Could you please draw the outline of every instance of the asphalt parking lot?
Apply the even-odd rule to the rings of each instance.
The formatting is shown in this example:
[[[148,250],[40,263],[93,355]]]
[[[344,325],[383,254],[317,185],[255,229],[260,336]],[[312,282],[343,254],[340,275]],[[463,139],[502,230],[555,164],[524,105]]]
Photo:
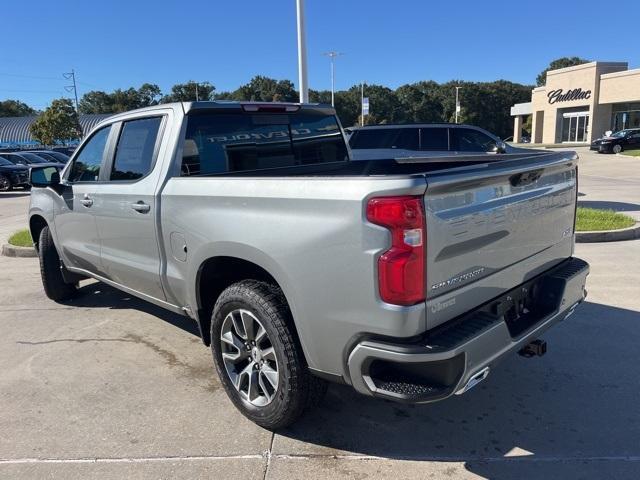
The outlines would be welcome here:
[[[407,406],[361,397],[342,386],[332,386],[323,404],[291,428],[275,434],[259,428],[236,412],[213,371],[209,350],[201,344],[193,323],[94,281],[83,282],[81,296],[66,304],[54,304],[42,294],[37,259],[0,257],[0,478],[305,478],[543,478],[547,480],[573,478],[638,478],[640,455],[640,240],[599,244],[578,244],[575,254],[591,263],[588,300],[571,318],[545,335],[550,350],[543,358],[527,359],[513,355],[479,387],[459,397],[428,406]],[[601,156],[581,150],[580,203],[586,206],[608,206],[640,218],[640,159]],[[28,193],[0,193],[0,242],[25,223]]]

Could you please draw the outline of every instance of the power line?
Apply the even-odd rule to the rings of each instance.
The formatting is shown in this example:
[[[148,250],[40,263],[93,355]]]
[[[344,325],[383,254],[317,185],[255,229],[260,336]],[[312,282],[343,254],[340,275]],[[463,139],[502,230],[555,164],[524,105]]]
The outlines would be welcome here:
[[[0,72],[1,77],[2,76],[7,76],[21,78],[39,79],[46,80],[59,80],[59,78],[55,77],[38,76],[28,75],[9,73]]]
[[[60,80],[59,77],[38,76],[34,75],[16,74],[14,73],[0,72],[0,76],[4,76],[20,78],[34,79],[43,80]],[[103,88],[101,87],[87,82],[76,80],[76,84],[84,85],[93,88]]]
[[[59,90],[33,90],[13,89],[0,89],[0,91],[4,92],[21,93],[53,93],[58,94],[62,92]]]

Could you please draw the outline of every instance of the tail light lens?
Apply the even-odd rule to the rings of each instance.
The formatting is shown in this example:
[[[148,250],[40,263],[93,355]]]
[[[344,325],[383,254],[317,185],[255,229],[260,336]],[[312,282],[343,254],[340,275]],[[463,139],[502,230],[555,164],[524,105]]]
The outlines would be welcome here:
[[[398,196],[396,197],[380,197],[369,200],[367,207],[367,218],[370,222],[387,228],[391,233],[391,247],[381,255],[378,261],[378,276],[379,290],[382,300],[388,303],[400,305],[411,305],[424,301],[425,275],[424,241],[426,236],[425,227],[425,218],[421,197],[411,196]]]

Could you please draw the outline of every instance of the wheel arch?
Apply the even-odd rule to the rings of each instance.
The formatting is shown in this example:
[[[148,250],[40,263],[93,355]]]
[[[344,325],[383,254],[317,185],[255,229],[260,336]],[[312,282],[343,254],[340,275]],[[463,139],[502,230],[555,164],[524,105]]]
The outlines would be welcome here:
[[[282,292],[293,318],[293,310],[283,284],[263,266],[243,258],[225,255],[209,257],[200,263],[196,276],[195,295],[197,306],[197,315],[198,323],[203,342],[207,345],[211,344],[210,331],[211,316],[215,304],[220,295],[226,288],[239,281],[251,279],[270,283],[279,288]],[[291,326],[294,337],[300,342],[297,328],[294,320]]]
[[[42,216],[38,214],[35,214],[30,217],[29,222],[29,228],[36,252],[39,248],[39,240],[40,234],[43,229],[48,226],[46,219]]]

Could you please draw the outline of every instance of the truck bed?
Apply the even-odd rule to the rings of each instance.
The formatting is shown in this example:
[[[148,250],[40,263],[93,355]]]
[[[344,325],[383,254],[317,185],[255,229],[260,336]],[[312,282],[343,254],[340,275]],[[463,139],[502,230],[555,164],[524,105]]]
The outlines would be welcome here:
[[[431,173],[457,172],[474,167],[478,169],[490,169],[496,166],[511,165],[526,165],[538,162],[543,158],[545,162],[560,159],[571,159],[576,158],[575,152],[568,151],[560,152],[547,152],[534,151],[525,153],[493,155],[474,155],[431,158],[425,157],[412,157],[381,160],[351,161],[297,166],[259,170],[196,175],[200,177],[277,177],[300,176],[394,176],[423,175]]]

